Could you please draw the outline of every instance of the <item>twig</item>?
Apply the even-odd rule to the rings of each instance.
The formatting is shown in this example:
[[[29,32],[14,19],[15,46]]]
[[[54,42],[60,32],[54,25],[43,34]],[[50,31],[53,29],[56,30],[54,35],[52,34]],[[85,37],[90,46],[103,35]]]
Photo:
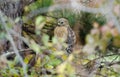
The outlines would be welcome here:
[[[16,53],[14,51],[10,51],[10,52],[5,53],[1,55],[0,56],[7,56],[5,57],[10,56]],[[24,52],[28,51],[32,51],[33,50],[29,48],[27,49],[23,49],[19,50],[19,53],[23,52],[26,51]]]

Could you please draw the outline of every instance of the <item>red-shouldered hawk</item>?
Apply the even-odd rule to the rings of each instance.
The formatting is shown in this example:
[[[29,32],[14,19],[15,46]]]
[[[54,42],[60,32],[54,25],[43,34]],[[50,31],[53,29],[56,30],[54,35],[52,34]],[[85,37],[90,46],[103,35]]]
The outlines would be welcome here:
[[[58,38],[63,38],[65,43],[67,44],[67,48],[66,49],[67,53],[69,53],[70,54],[73,50],[74,45],[76,41],[76,37],[74,32],[70,27],[68,20],[64,18],[62,18],[58,19],[58,21],[57,26],[54,31],[54,36],[56,36]]]

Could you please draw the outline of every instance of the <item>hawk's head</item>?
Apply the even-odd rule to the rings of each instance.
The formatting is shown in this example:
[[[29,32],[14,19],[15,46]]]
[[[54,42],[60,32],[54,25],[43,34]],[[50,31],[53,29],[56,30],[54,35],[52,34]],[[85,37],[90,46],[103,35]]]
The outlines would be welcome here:
[[[60,18],[59,20],[58,18],[58,26],[67,26],[65,27],[69,26],[69,24],[68,20],[64,18]]]

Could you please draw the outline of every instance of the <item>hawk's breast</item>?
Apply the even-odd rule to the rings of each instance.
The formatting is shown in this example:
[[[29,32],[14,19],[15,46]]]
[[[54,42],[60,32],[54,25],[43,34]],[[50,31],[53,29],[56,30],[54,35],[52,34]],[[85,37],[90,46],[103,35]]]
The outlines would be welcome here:
[[[67,39],[68,31],[67,32],[67,27],[61,26],[63,27],[56,27],[54,31],[54,35],[58,38],[63,38],[65,41]]]

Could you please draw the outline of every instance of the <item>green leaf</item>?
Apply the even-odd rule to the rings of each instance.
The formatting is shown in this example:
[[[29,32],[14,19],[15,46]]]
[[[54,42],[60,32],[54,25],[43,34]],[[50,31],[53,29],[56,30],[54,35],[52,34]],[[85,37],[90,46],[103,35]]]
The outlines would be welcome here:
[[[40,53],[41,51],[40,46],[37,44],[32,40],[31,41],[31,45],[30,46],[36,53]]]
[[[45,21],[45,18],[43,16],[39,16],[37,17],[35,22],[36,26],[38,26]]]
[[[45,46],[48,46],[49,36],[45,34],[44,34],[42,38],[42,40]]]

